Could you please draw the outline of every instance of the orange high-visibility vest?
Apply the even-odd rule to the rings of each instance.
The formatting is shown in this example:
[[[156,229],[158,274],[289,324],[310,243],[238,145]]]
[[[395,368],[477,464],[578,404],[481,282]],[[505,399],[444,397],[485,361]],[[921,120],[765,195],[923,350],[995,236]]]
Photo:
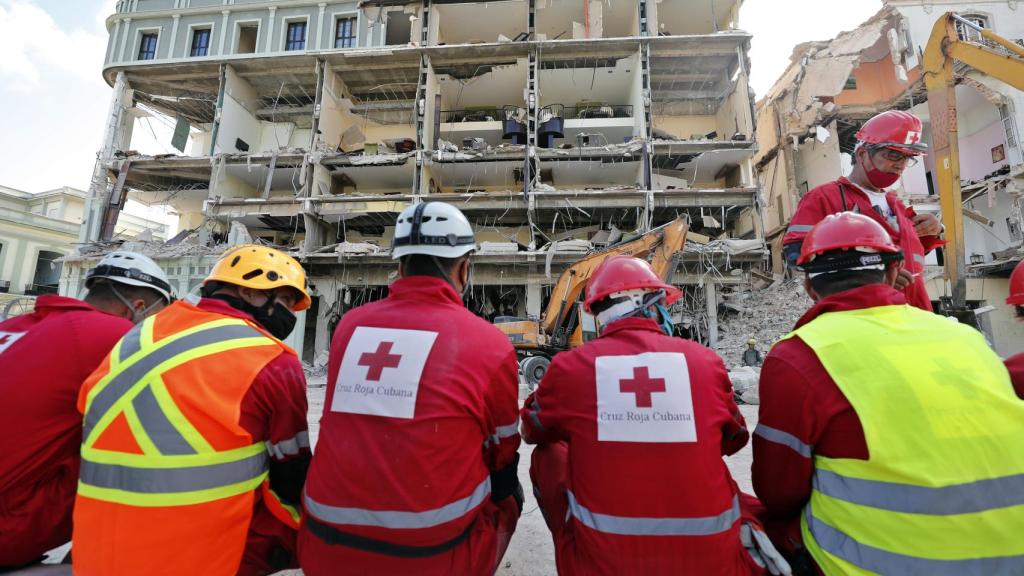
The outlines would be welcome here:
[[[136,327],[117,344],[100,368],[87,379],[79,395],[79,409],[85,414],[79,487],[74,513],[73,560],[76,575],[158,574],[235,575],[240,564],[254,507],[255,493],[267,479],[269,458],[265,444],[257,441],[239,423],[241,402],[260,371],[279,354],[295,352],[251,322],[202,310],[187,301],[178,301]]]

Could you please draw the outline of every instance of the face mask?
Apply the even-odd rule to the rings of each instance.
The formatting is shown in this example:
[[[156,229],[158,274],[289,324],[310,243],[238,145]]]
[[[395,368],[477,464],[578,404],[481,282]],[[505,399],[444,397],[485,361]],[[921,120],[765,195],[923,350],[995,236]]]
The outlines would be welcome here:
[[[222,293],[211,296],[211,298],[220,299],[235,308],[251,315],[255,321],[276,338],[280,340],[286,339],[294,329],[298,318],[285,306],[272,300],[268,300],[263,306],[257,307],[240,298]],[[269,314],[272,309],[274,314]]]
[[[884,172],[878,169],[875,166],[871,158],[870,152],[868,152],[868,158],[867,165],[864,165],[866,176],[871,185],[881,190],[888,188],[897,182],[902,174]]]

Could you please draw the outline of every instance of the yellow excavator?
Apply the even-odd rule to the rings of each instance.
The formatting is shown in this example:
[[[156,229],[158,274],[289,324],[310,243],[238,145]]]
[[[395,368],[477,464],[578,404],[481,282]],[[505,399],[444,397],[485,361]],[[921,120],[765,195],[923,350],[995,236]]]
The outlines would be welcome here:
[[[685,244],[689,224],[681,217],[671,222],[632,239],[589,254],[571,265],[560,275],[551,292],[551,297],[540,320],[500,317],[495,320],[495,326],[507,335],[517,350],[521,370],[530,389],[535,388],[547,370],[552,356],[561,351],[577,347],[597,336],[597,326],[594,318],[585,312],[582,305],[584,290],[588,280],[601,263],[610,256],[627,255],[649,259],[653,269],[663,280],[669,281],[677,266],[680,253]]]
[[[947,243],[945,250],[945,276],[951,287],[951,297],[944,312],[977,327],[976,315],[966,307],[965,252],[959,154],[955,63],[959,62],[986,74],[1020,90],[1024,90],[1024,47],[951,12],[939,18],[934,27],[922,60],[924,77],[928,95],[937,188],[939,193]],[[972,34],[960,34],[967,31],[975,33],[983,41],[973,41],[968,38]]]

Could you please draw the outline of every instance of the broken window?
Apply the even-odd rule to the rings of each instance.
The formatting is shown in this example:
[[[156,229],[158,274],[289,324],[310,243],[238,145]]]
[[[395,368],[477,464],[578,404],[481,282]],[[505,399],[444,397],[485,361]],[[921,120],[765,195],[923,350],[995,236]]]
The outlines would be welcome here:
[[[335,48],[351,48],[356,46],[356,18],[350,17],[348,18],[340,18],[336,21]]]
[[[304,50],[306,41],[306,28],[307,26],[305,21],[299,22],[292,22],[288,24],[285,48],[286,51]]]
[[[207,56],[209,47],[211,29],[195,29],[193,33],[190,51],[190,57],[196,57]]]
[[[385,30],[386,32],[385,45],[405,45],[409,43],[411,38],[411,22],[410,17],[399,11],[392,11],[388,17]]]
[[[1014,118],[1007,104],[1000,104],[998,108],[1001,120],[1003,125],[1007,147],[1010,148],[1017,148],[1017,138],[1014,120]]]
[[[238,44],[235,53],[242,54],[255,53],[256,49],[258,34],[258,25],[239,25]]]
[[[852,73],[847,79],[844,85],[844,90],[857,90],[857,79]]]
[[[33,281],[33,285],[29,291],[33,294],[46,294],[57,293],[58,284],[62,267],[62,263],[57,261],[63,255],[54,251],[41,250],[38,255]]]
[[[151,60],[155,59],[156,55],[158,36],[156,33],[146,33],[141,35],[140,47],[138,55],[138,60]]]
[[[960,39],[973,42],[983,43],[984,41],[980,31],[961,22],[957,21],[956,26],[957,33]],[[968,14],[960,16],[965,20],[972,23],[981,28],[989,29],[990,25],[987,17],[983,15],[973,14]]]
[[[1021,242],[1024,236],[1022,236],[1022,232],[1019,220],[1015,217],[1007,217],[1006,222],[1008,231],[1011,241],[1016,243]]]

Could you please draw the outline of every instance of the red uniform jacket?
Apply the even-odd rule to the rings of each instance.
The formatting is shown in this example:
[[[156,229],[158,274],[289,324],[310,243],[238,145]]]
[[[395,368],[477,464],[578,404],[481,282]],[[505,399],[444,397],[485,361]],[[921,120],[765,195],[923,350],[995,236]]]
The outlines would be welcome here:
[[[264,367],[255,379],[242,401],[239,422],[252,436],[254,440],[266,442],[272,461],[271,483],[277,494],[298,509],[302,480],[310,454],[307,413],[306,380],[301,364],[297,358],[289,354],[282,353]],[[268,574],[282,569],[297,566],[296,531],[276,518],[263,502],[261,492],[257,490],[257,498],[239,576]],[[199,309],[253,321],[251,316],[218,299],[202,299],[198,305]],[[289,477],[292,481],[277,483],[276,477]]]
[[[890,208],[899,221],[899,230],[894,229],[873,209],[870,198],[845,177],[839,180],[816,187],[802,198],[783,239],[784,244],[802,243],[803,239],[813,226],[830,214],[846,211],[857,212],[872,218],[881,224],[904,253],[903,267],[916,276],[914,281],[904,289],[909,304],[931,312],[932,306],[921,273],[924,269],[925,253],[945,243],[936,236],[920,237],[914,232],[913,213],[892,193],[886,194]]]
[[[493,571],[496,558],[495,534],[485,517],[490,504],[490,473],[513,463],[520,441],[517,418],[518,372],[515,351],[506,337],[489,323],[467,311],[455,290],[441,279],[413,275],[393,282],[388,298],[348,311],[336,329],[330,354],[328,387],[317,448],[308,476],[304,504],[306,514],[300,536],[300,562],[306,574],[478,574]],[[328,540],[344,533],[347,544]]]
[[[1024,353],[1010,357],[1005,363],[1009,371],[1013,385],[1018,397],[1024,399]]]
[[[797,336],[777,343],[766,357],[761,373],[758,429],[754,433],[753,445],[754,455],[752,475],[754,491],[773,520],[794,523],[786,533],[799,534],[799,514],[810,497],[813,471],[812,453],[834,458],[868,459],[868,449],[863,430],[856,412],[827,372],[811,348]],[[827,312],[848,311],[880,306],[907,304],[906,297],[891,287],[880,285],[871,285],[836,294],[820,300],[796,323],[798,328]],[[788,442],[780,442],[777,434],[768,434],[773,440],[766,439],[766,429],[782,432]]]
[[[555,357],[540,386],[526,401],[521,413],[525,439],[532,443],[569,442],[567,485],[571,518],[557,550],[560,572],[567,574],[740,574],[762,573],[741,545],[739,533],[739,491],[721,456],[736,453],[750,439],[742,416],[733,400],[731,384],[721,359],[709,349],[694,342],[666,336],[651,319],[629,318],[612,323],[597,340]],[[693,518],[716,519],[691,536],[673,527],[688,526]]]
[[[34,313],[13,318],[0,324],[0,433],[4,440],[0,455],[0,567],[23,564],[38,559],[44,552],[71,540],[72,511],[77,486],[82,419],[75,406],[81,384],[100,364],[119,339],[134,326],[129,321],[100,311],[77,299],[48,295],[37,298]]]

